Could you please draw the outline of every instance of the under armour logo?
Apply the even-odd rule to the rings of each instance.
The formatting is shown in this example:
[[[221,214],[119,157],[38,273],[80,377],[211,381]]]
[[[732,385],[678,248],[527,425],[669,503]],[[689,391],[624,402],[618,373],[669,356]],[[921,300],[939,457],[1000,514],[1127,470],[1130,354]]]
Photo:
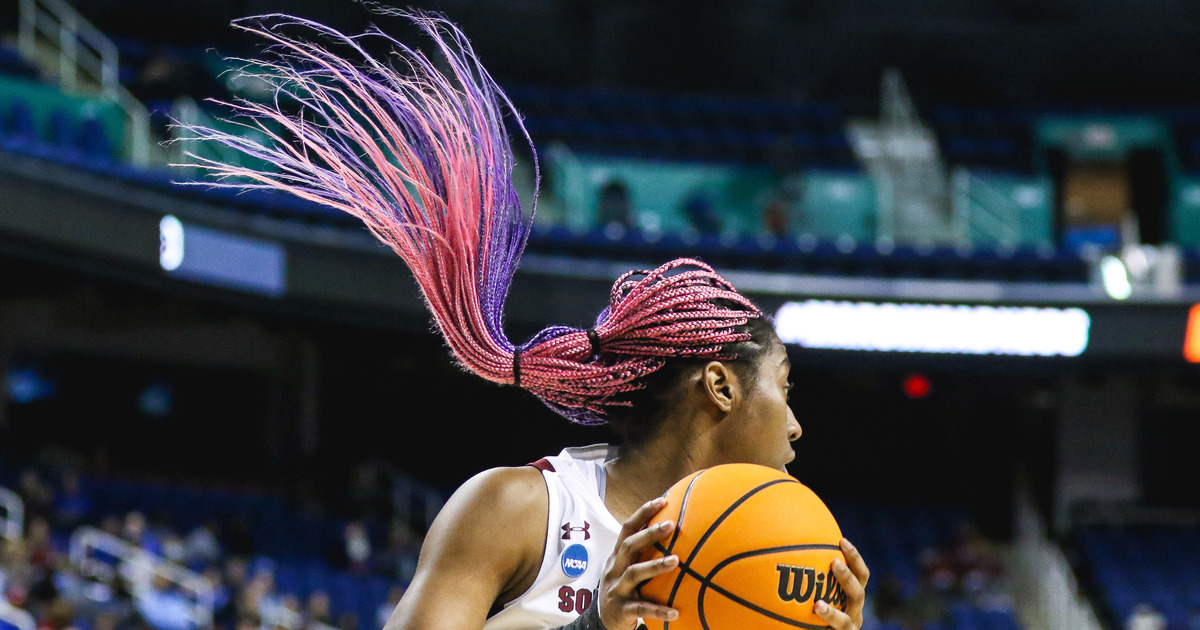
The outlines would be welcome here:
[[[563,532],[562,540],[569,540],[574,532],[582,532],[585,540],[590,540],[590,534],[589,532],[590,524],[585,520],[582,527],[572,527],[570,522],[564,524],[561,528]]]

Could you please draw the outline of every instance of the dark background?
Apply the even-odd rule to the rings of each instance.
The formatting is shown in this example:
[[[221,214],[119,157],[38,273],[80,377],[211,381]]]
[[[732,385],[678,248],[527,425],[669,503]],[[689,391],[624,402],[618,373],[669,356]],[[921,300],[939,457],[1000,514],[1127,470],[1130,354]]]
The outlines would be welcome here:
[[[488,67],[502,83],[609,88],[823,100],[874,110],[881,71],[890,64],[902,70],[919,101],[969,103],[998,107],[1178,105],[1193,97],[1200,72],[1200,5],[1186,0],[986,0],[963,2],[956,0],[755,0],[743,2],[689,1],[522,0],[501,2],[446,0],[391,5],[439,10],[465,30]],[[73,4],[108,35],[237,52],[252,43],[229,27],[229,20],[262,13],[285,12],[319,21],[354,33],[373,23],[404,39],[406,27],[401,19],[373,14],[364,4],[350,0],[214,0],[163,3],[153,0],[80,0]]]

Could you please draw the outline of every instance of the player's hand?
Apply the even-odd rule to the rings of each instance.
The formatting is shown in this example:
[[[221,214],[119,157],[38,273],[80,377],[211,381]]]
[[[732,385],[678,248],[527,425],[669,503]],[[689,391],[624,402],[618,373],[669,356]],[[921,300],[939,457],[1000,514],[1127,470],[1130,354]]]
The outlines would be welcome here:
[[[835,630],[860,630],[863,624],[863,612],[865,601],[865,588],[870,575],[870,571],[858,551],[848,540],[843,538],[841,542],[841,548],[846,559],[845,563],[834,559],[832,570],[846,596],[846,611],[842,612],[824,602],[817,602],[816,613]]]
[[[657,542],[666,540],[674,530],[674,521],[665,521],[650,528],[645,527],[652,517],[666,505],[666,500],[660,497],[646,503],[625,521],[618,536],[614,552],[607,561],[599,589],[598,602],[600,619],[606,630],[632,630],[637,626],[639,618],[671,621],[678,617],[677,610],[639,598],[637,586],[647,580],[670,571],[678,566],[679,557],[672,555],[645,562],[637,562],[643,553]]]

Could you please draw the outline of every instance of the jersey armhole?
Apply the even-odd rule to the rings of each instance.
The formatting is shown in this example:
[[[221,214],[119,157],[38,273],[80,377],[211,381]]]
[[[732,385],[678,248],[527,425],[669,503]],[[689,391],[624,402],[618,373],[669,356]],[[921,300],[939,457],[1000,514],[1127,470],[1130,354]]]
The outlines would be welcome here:
[[[559,499],[551,490],[544,474],[540,475],[547,494],[547,512],[545,516],[546,531],[543,537],[542,550],[542,555],[539,560],[534,578],[527,589],[514,597],[504,604],[494,603],[487,616],[487,620],[491,619],[502,611],[516,603],[528,594],[537,584],[545,569],[546,555],[549,548],[551,532],[550,517],[557,511]],[[555,472],[554,464],[543,458],[527,465],[544,472]]]

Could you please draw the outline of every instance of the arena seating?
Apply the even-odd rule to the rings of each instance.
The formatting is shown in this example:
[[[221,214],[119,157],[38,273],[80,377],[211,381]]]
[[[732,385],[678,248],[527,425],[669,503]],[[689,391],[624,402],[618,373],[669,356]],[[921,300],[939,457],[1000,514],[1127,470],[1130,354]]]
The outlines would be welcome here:
[[[569,222],[544,212],[530,241],[531,252],[620,258],[634,256],[647,245],[701,256],[719,264],[755,269],[856,276],[1085,282],[1088,267],[1072,248],[1046,248],[1043,233],[1030,234],[1025,245],[1000,247],[982,240],[971,249],[918,248],[905,243],[876,248],[872,211],[875,187],[852,160],[843,129],[850,113],[835,105],[543,89],[519,86],[508,89],[542,151],[547,176],[543,197],[571,210]],[[51,86],[11,73],[0,77],[0,148],[56,161],[146,187],[234,208],[243,212],[356,229],[358,224],[345,215],[286,195],[175,185],[188,175],[177,169],[137,169],[121,160],[124,123],[115,107],[101,100],[66,95]],[[940,107],[931,109],[930,122],[940,132],[948,160],[1001,173],[1028,173],[1029,119],[1017,114]],[[593,213],[598,189],[560,186],[562,180],[597,182],[600,173],[621,174],[636,184],[639,178],[679,182],[679,186],[639,185],[635,192],[655,191],[659,198],[638,199],[650,224],[632,224],[616,231],[598,223]],[[763,215],[765,204],[785,186],[772,171],[780,158],[802,168],[801,193],[790,199],[795,217],[771,226]],[[723,217],[720,234],[697,234],[687,212],[688,181],[719,189],[712,208]],[[562,140],[589,157],[572,161],[556,160],[550,146]],[[174,56],[200,55],[192,63],[216,73],[226,69],[201,51],[174,51]],[[122,42],[132,65],[147,63],[151,52],[133,42]],[[1185,254],[1189,279],[1200,279],[1200,253]],[[150,107],[159,122],[165,121],[167,102]],[[122,76],[133,82],[136,72],[123,70]],[[1045,221],[1025,220],[1022,227]]]
[[[1191,616],[1200,613],[1200,527],[1180,525],[1086,525],[1078,528],[1074,533],[1084,574],[1090,576],[1091,586],[1097,593],[1097,607],[1106,613],[1112,623],[1123,626],[1138,604],[1149,603],[1166,617],[1169,630],[1188,630]]]
[[[407,578],[381,573],[373,566],[357,572],[339,567],[336,557],[345,544],[344,534],[348,520],[311,514],[279,496],[260,492],[222,489],[195,484],[89,477],[81,478],[80,487],[90,506],[82,523],[100,527],[106,519],[122,519],[130,512],[143,513],[159,538],[167,531],[182,538],[201,525],[225,533],[232,527],[244,527],[252,540],[251,573],[269,569],[273,576],[278,596],[294,595],[304,602],[316,591],[329,594],[332,614],[335,619],[347,613],[353,614],[363,630],[374,627],[380,606],[386,604],[391,586],[406,584]],[[375,549],[386,547],[386,527],[379,522],[364,520]],[[64,554],[68,550],[71,531],[58,528],[51,534],[55,547]],[[0,470],[0,486],[19,487],[18,473]],[[201,573],[211,563],[201,562],[187,567]],[[226,550],[219,566],[232,552]],[[415,558],[405,566],[415,566]]]

